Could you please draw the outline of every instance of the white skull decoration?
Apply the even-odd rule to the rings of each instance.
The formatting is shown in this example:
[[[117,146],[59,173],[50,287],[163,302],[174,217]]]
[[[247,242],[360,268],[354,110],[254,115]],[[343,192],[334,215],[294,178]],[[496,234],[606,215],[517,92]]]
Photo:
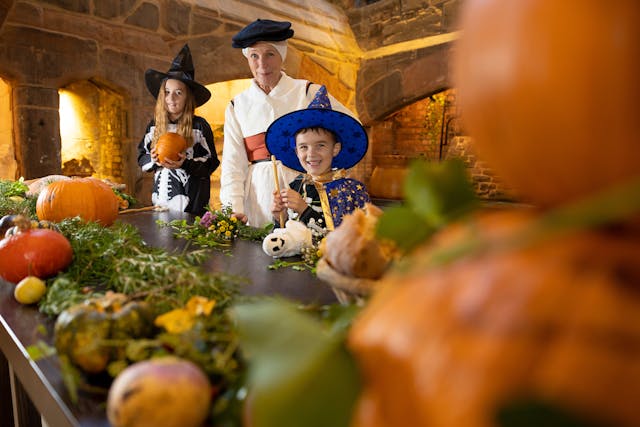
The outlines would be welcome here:
[[[289,220],[285,223],[285,228],[277,228],[264,238],[262,246],[265,253],[275,258],[287,257],[300,254],[302,252],[302,248],[307,247],[312,245],[312,231],[299,221]]]

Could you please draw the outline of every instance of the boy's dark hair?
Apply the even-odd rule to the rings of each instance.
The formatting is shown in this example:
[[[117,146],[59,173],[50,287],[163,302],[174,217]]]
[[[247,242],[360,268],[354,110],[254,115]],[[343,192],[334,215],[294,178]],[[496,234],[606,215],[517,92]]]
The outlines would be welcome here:
[[[313,131],[317,133],[321,130],[331,134],[334,141],[334,143],[340,143],[340,142],[336,133],[331,130],[321,126],[310,126],[312,127],[308,127],[300,129],[294,134],[294,141],[298,134],[302,134],[307,132],[308,131]]]

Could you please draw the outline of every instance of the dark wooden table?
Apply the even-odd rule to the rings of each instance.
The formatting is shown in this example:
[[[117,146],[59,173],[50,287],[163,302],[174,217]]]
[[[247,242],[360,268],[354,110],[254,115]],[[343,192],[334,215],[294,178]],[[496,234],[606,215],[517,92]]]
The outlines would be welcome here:
[[[108,426],[103,401],[94,396],[81,395],[78,405],[72,405],[63,384],[57,357],[48,357],[35,362],[29,358],[25,348],[42,341],[52,345],[52,328],[55,320],[40,313],[32,306],[24,306],[16,302],[13,296],[14,285],[0,279],[0,427],[13,427],[15,418],[20,426],[40,426],[40,415],[50,427],[81,426],[85,427]],[[211,250],[211,256],[203,263],[203,268],[210,273],[222,272],[246,277],[248,281],[240,292],[249,295],[279,295],[299,302],[324,304],[337,302],[332,290],[310,273],[297,271],[287,268],[275,270],[267,269],[274,259],[262,252],[261,243],[239,240],[233,243],[230,255],[216,250]],[[136,225],[146,242],[150,245],[173,251],[189,250],[190,245],[187,241],[174,238],[170,228],[157,226],[156,220],[168,221],[178,218],[192,220],[191,216],[170,214],[166,212],[143,212],[121,215],[118,220]]]

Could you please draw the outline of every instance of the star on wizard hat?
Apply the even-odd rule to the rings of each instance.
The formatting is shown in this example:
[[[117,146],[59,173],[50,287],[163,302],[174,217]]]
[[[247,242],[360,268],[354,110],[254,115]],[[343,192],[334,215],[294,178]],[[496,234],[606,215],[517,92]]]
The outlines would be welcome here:
[[[294,32],[291,28],[291,23],[286,21],[276,21],[265,19],[258,19],[245,27],[232,37],[232,48],[247,48],[260,41],[269,42],[274,42],[287,40],[293,36]]]
[[[172,62],[169,71],[165,73],[151,69],[146,70],[145,75],[145,83],[150,93],[157,99],[162,82],[168,79],[173,79],[181,81],[187,85],[192,90],[195,99],[196,107],[201,105],[207,102],[211,96],[211,92],[204,86],[194,80],[195,71],[190,50],[186,43]]]
[[[368,148],[368,136],[362,125],[354,118],[347,114],[333,110],[325,86],[321,86],[307,109],[294,111],[282,116],[273,122],[267,130],[265,138],[266,145],[270,153],[274,155],[286,166],[301,172],[305,172],[297,157],[295,149],[295,134],[303,128],[320,127],[332,131],[336,136],[337,142],[341,143],[341,150],[333,160],[332,168],[348,169],[356,165],[364,156]]]

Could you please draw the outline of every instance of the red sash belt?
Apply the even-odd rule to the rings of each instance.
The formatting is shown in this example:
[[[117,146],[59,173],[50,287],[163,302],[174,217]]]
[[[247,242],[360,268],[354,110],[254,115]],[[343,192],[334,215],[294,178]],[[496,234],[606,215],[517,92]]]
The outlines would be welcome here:
[[[254,162],[262,160],[269,159],[269,153],[266,147],[265,142],[265,132],[244,138],[245,149],[247,154],[248,159],[250,162]]]

